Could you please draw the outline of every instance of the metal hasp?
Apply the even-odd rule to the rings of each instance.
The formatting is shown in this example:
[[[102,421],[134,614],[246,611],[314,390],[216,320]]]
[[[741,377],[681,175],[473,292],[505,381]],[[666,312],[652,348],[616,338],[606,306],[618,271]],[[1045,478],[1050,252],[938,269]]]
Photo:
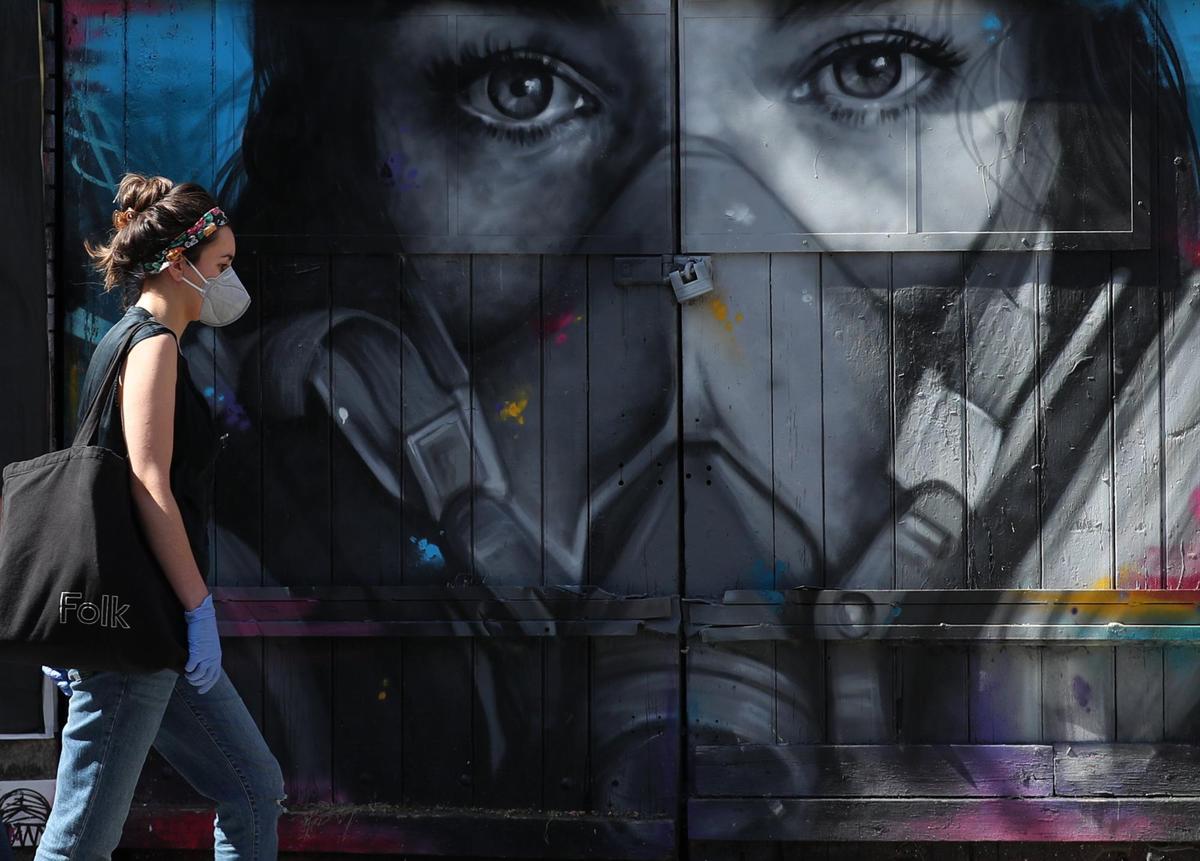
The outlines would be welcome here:
[[[677,302],[681,304],[714,290],[710,257],[674,257],[674,264],[682,268],[671,271],[666,279],[672,286]]]

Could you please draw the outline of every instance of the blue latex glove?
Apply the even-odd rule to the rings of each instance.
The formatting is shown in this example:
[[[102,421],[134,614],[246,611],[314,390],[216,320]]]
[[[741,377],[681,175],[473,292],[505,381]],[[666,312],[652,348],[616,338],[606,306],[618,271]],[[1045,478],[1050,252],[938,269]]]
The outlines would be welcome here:
[[[200,694],[206,693],[217,681],[221,668],[221,650],[212,598],[210,593],[199,606],[184,613],[188,628],[188,638],[189,656],[185,669],[187,680],[199,689]]]
[[[59,689],[69,698],[73,693],[66,668],[54,668],[43,665],[41,668],[44,674],[51,678]]]

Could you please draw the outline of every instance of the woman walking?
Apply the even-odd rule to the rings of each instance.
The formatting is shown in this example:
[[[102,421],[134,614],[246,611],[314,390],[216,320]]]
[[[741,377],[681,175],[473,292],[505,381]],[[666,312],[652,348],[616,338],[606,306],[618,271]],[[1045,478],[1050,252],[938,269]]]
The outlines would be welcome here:
[[[239,318],[251,301],[232,267],[237,245],[225,214],[206,190],[196,184],[126,173],[117,192],[113,236],[103,245],[84,244],[96,268],[104,274],[105,290],[121,289],[125,314],[99,341],[80,390],[80,408],[85,411],[125,335],[136,326],[116,384],[103,406],[96,444],[127,454],[135,509],[150,547],[185,610],[189,657],[183,675],[172,669],[143,673],[42,667],[69,698],[53,807],[35,857],[39,861],[108,859],[120,839],[142,766],[151,745],[199,792],[215,802],[214,838],[216,859],[274,859],[277,855],[277,823],[285,796],[281,768],[221,665],[221,651],[212,601],[203,573],[208,569],[205,534],[212,475],[221,444],[206,403],[190,376],[178,342],[190,321],[221,327]]]

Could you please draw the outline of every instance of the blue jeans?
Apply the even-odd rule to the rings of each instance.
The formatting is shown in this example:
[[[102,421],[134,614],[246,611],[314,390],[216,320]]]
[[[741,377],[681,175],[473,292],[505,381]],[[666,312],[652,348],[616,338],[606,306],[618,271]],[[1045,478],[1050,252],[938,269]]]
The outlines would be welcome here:
[[[173,669],[144,673],[68,670],[73,693],[63,734],[53,807],[35,856],[35,861],[89,861],[108,858],[119,843],[138,779],[151,744],[197,791],[215,802],[214,851],[215,859],[276,859],[278,851],[277,823],[285,796],[281,768],[223,668],[216,684],[204,695]]]

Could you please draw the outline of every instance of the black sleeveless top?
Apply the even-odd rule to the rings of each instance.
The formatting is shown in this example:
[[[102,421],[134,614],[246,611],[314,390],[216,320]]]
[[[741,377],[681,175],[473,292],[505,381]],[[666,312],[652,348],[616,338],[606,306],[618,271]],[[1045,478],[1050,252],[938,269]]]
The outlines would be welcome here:
[[[208,581],[209,559],[206,526],[211,515],[212,484],[216,461],[224,442],[224,436],[218,437],[216,424],[207,403],[193,381],[181,350],[179,354],[175,400],[173,449],[170,471],[171,489],[179,507],[187,534],[201,574]],[[81,387],[76,428],[80,425],[108,366],[129,329],[144,320],[154,320],[134,335],[130,347],[146,338],[165,333],[174,340],[173,330],[153,318],[147,309],[134,304],[101,338],[94,351]],[[128,454],[116,399],[115,381],[103,407],[94,444],[106,447],[124,456]]]

